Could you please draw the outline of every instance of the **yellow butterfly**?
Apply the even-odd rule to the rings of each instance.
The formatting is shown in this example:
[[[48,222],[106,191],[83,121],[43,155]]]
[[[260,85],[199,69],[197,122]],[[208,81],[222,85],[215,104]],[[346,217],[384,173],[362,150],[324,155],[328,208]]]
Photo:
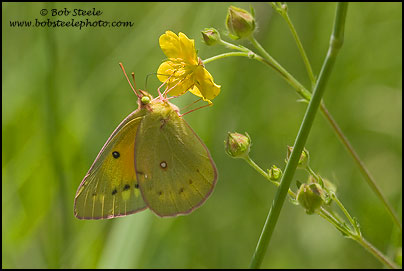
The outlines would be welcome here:
[[[168,217],[190,213],[204,203],[212,192],[216,183],[218,174],[215,164],[206,146],[179,113],[179,109],[161,94],[155,100],[147,91],[136,90],[131,86],[138,97],[138,108],[124,119],[114,131],[102,148],[80,185],[75,196],[74,211],[75,216],[80,219],[107,219],[132,214],[150,208],[157,216]]]

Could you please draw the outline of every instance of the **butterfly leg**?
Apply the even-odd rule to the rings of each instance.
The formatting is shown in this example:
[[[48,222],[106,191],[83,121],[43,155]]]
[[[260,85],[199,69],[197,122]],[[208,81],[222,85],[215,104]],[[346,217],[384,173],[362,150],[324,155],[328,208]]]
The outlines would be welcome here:
[[[159,86],[157,90],[158,92],[159,97],[162,101],[163,97],[163,96],[161,92],[160,91],[160,90],[163,86],[167,84],[167,83],[171,78],[173,75],[170,75],[167,80],[162,83],[162,85],[160,85],[160,88]],[[163,92],[166,93],[166,92],[167,91]]]
[[[178,86],[179,83],[183,82],[183,80],[179,80],[174,86],[169,89],[166,89],[163,94],[164,97],[165,95],[165,99],[166,98],[169,92],[173,89]],[[180,97],[178,96],[173,96],[176,97]]]
[[[213,103],[209,103],[205,105],[197,108],[195,109],[193,109],[185,113],[181,114],[179,114],[179,117],[182,117],[187,114],[195,111],[206,107],[209,106],[213,105]]]

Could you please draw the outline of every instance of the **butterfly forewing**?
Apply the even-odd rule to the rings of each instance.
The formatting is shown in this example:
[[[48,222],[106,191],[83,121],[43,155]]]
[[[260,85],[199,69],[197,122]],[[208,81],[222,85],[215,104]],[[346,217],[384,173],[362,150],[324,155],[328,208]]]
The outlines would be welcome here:
[[[75,206],[74,211],[77,218],[84,219],[101,219],[127,215],[147,208],[142,198],[136,176],[134,166],[134,149],[136,134],[142,117],[134,112],[123,121],[113,133],[98,155],[92,166],[79,187],[75,199]]]
[[[214,163],[207,148],[201,140],[194,132],[188,124],[172,109],[168,115],[150,114],[146,115],[139,126],[135,144],[135,167],[140,188],[144,199],[149,208],[155,212],[158,216],[175,216],[181,214],[187,214],[203,203],[211,193],[216,182],[217,176],[217,171]]]

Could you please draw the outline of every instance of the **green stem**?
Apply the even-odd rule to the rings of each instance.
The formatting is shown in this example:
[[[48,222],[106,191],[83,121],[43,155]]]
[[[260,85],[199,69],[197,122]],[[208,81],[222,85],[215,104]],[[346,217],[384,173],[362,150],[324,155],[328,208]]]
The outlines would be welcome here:
[[[220,41],[221,44],[230,49],[240,51],[244,53],[235,54],[236,52],[227,53],[212,57],[207,59],[203,61],[204,65],[212,61],[226,57],[235,56],[245,56],[250,58],[255,59],[271,67],[279,73],[299,94],[308,101],[311,99],[311,93],[298,81],[284,68],[271,56],[267,53],[263,47],[259,44],[252,35],[250,38],[251,43],[257,48],[264,57],[262,57],[249,49],[243,46],[237,45],[221,40]]]
[[[273,184],[278,187],[279,187],[280,183],[277,182],[270,179],[269,175],[263,170],[248,156],[248,157],[244,159],[249,165],[259,173]],[[293,191],[289,189],[288,193],[295,199],[296,198],[296,194]]]
[[[306,67],[307,72],[311,82],[312,86],[314,86],[316,82],[316,80],[309,60],[303,46],[295,28],[290,18],[287,9],[287,5],[285,9],[284,7],[282,6],[287,4],[279,4],[279,6],[275,8],[281,16],[285,19],[294,38],[304,63]]]
[[[229,53],[225,53],[218,55],[214,56],[202,61],[204,65],[216,60],[225,58],[229,57],[238,56],[246,57],[250,57],[248,52],[227,52]]]
[[[338,52],[342,45],[347,7],[347,3],[338,3],[333,31],[328,52],[320,72],[319,78],[314,88],[313,95],[310,101],[300,128],[290,157],[283,175],[272,206],[267,217],[263,230],[260,237],[254,254],[249,268],[259,268],[261,264],[275,227],[287,193],[298,163],[301,154],[309,134],[313,122],[325,90],[325,86],[330,74]]]
[[[307,170],[309,174],[313,176],[321,186],[322,187],[324,187],[324,184],[322,178],[317,174],[313,171],[309,165],[307,165],[305,169]]]
[[[316,213],[328,221],[332,224],[339,230],[343,232],[347,235],[351,235],[348,229],[344,228],[344,227],[339,220],[335,218],[332,214],[328,213],[324,208],[322,208]],[[248,157],[243,159],[251,166],[251,167],[259,173],[265,178],[278,187],[281,184],[270,179],[268,174],[260,167],[248,156]],[[289,188],[288,193],[293,197],[291,198],[296,199],[296,194]]]
[[[275,69],[306,101],[310,101],[311,97],[311,93],[298,81],[289,73],[272,57],[264,49],[252,36],[251,39],[251,43],[267,58],[265,59],[244,47],[235,45],[224,41],[221,42],[227,47],[244,52],[242,53],[233,52],[212,57],[204,61],[205,64],[218,59],[231,56],[242,56],[255,59]],[[382,202],[387,210],[394,223],[398,226],[402,233],[402,225],[397,215],[386,199],[372,176],[344,134],[327,109],[323,101],[321,104],[321,111],[336,133],[339,139],[353,158],[359,168],[367,183]]]
[[[328,121],[336,133],[338,137],[343,144],[351,155],[359,168],[367,183],[374,192],[382,202],[393,220],[402,233],[402,225],[397,215],[384,196],[381,191],[374,179],[364,164],[361,160],[348,140],[343,133],[341,129],[328,111],[323,102],[320,107],[321,111]]]
[[[386,257],[377,249],[365,239],[361,236],[357,236],[355,239],[358,243],[376,257],[379,261],[383,263],[389,267],[393,269],[400,269],[400,267],[396,265],[396,264],[392,262]]]
[[[316,80],[313,73],[309,60],[301,42],[295,29],[289,17],[288,13],[286,13],[284,17],[288,24],[292,32],[292,34],[297,44],[299,50],[302,57],[308,73],[308,75],[311,81],[313,87],[315,84]]]
[[[249,50],[249,49],[245,47],[240,45],[236,45],[225,41],[220,39],[220,41],[219,42],[226,47],[232,50],[237,50],[245,52],[249,52],[252,50]]]
[[[336,195],[335,193],[331,193],[331,195],[332,199],[336,202],[339,207],[343,212],[348,219],[353,228],[355,229],[356,235],[360,236],[361,234],[360,229],[359,229],[357,224],[343,205],[339,200]]]
[[[310,175],[311,175],[318,181],[320,181],[320,179],[318,175],[312,170],[310,166],[307,166],[306,169]]]
[[[242,51],[240,52],[233,52],[225,53],[218,55],[212,57],[202,61],[205,65],[213,61],[220,59],[227,58],[225,57],[240,56],[247,57],[251,59],[254,59],[263,63],[269,66],[279,73],[284,77],[286,77],[285,76],[282,70],[281,70],[276,66],[259,55],[258,55],[252,51],[246,48],[241,46],[239,47],[230,43],[223,41],[221,42],[227,44],[226,47],[237,50]],[[299,88],[299,86],[293,85],[293,82],[292,85],[295,89]]]
[[[333,198],[337,203],[351,223],[355,230],[355,234],[346,224],[340,221],[334,214],[329,212],[323,207],[322,207],[315,212],[323,218],[333,225],[337,229],[345,235],[350,238],[356,241],[370,253],[372,254],[381,262],[392,268],[399,268],[393,263],[384,255],[371,244],[367,241],[361,236],[360,231],[355,222],[351,217],[340,201],[333,194]],[[250,166],[264,177],[269,180],[278,187],[280,184],[270,179],[268,174],[263,170],[248,156],[245,160]],[[294,200],[296,198],[296,194],[289,188],[288,192]]]
[[[349,230],[348,230],[342,226],[340,221],[333,216],[333,215],[329,213],[322,207],[321,209],[317,211],[318,216],[319,215],[328,221],[332,224],[338,229],[343,232],[347,235],[350,235]],[[268,174],[260,167],[248,156],[248,157],[243,159],[251,166],[251,167],[259,173],[265,178],[278,187],[281,184],[270,179]],[[289,188],[288,192],[293,197],[291,198],[296,199],[296,194]]]
[[[248,158],[243,159],[252,167],[265,178],[268,179],[269,179],[268,174],[263,170],[248,156],[246,157]],[[269,181],[273,182],[272,180]],[[279,185],[280,184],[276,185],[279,186]]]
[[[249,39],[250,41],[253,45],[265,59],[275,67],[276,67],[276,69],[295,90],[303,97],[308,101],[311,99],[311,93],[298,81],[284,68],[268,53],[254,37],[252,34]]]
[[[332,224],[340,231],[345,234],[345,235],[350,236],[351,234],[350,230],[346,228],[346,226],[339,221],[336,217],[331,214],[326,210],[322,207],[316,212],[316,213],[328,221]]]

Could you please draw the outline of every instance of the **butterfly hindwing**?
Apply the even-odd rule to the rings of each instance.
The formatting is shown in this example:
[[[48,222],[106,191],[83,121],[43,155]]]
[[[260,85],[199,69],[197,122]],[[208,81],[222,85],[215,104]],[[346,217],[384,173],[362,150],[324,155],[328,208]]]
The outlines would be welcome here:
[[[217,171],[214,163],[207,148],[201,140],[186,122],[183,118],[179,117],[176,111],[170,109],[167,115],[152,114],[146,115],[139,126],[135,144],[135,167],[140,188],[144,199],[149,208],[155,212],[158,216],[175,216],[181,214],[187,214],[202,204],[212,192],[217,179]]]
[[[140,123],[143,117],[135,111],[124,120],[113,133],[101,150],[86,176],[80,185],[76,194],[74,212],[76,216],[81,219],[102,219],[123,216],[145,209],[146,205],[142,198],[136,176],[134,166],[134,149],[136,134]]]

